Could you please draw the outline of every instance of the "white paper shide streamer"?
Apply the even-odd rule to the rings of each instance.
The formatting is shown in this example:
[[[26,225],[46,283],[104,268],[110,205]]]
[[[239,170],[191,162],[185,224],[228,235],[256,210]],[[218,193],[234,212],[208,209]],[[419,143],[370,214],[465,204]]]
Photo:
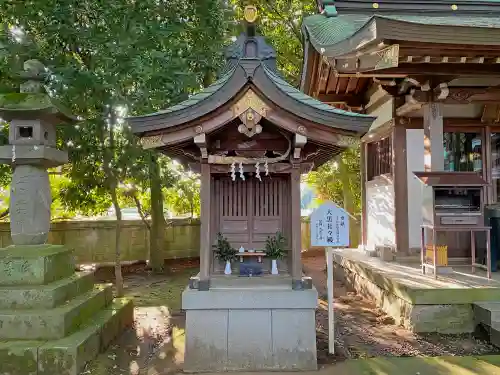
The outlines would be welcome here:
[[[234,182],[236,179],[236,174],[235,165],[234,161],[231,165],[231,177]]]
[[[243,167],[243,163],[241,161],[239,164],[239,169],[240,177],[244,182],[245,180],[244,171]]]
[[[262,181],[262,179],[260,175],[260,164],[258,161],[255,166],[256,170],[256,177],[261,183]]]

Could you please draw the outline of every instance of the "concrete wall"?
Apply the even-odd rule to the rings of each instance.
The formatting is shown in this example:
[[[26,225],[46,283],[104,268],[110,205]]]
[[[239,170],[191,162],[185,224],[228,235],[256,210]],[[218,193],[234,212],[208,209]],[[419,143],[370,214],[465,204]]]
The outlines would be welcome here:
[[[422,185],[418,179],[414,176],[413,172],[424,170],[424,133],[423,129],[410,129],[406,131],[407,137],[407,171],[408,197],[412,197],[408,201],[409,236],[409,248],[420,248],[420,226],[422,222]]]
[[[395,218],[394,189],[393,182],[387,178],[383,177],[378,177],[374,180],[366,182],[367,221],[367,246],[371,248],[380,245],[384,245],[395,246]]]
[[[75,221],[55,222],[51,224],[51,230],[49,234],[49,244],[62,244],[74,250],[77,263],[113,263],[115,255],[115,234],[116,222],[112,220],[89,221]],[[199,257],[200,230],[199,220],[179,219],[170,220],[166,230],[166,245],[162,251],[164,259]],[[125,220],[122,226],[121,243],[122,261],[128,261],[145,260],[149,259],[149,232],[141,220]],[[0,226],[0,248],[11,245],[9,222],[2,222]],[[304,219],[301,230],[303,250],[310,249],[310,230],[308,221]]]
[[[77,263],[95,263],[114,262],[115,244],[116,244],[115,235],[116,222],[112,220],[103,220],[99,221],[69,221],[52,223],[48,241],[53,244],[62,244],[74,250]],[[169,222],[166,229],[166,244],[162,252],[165,259],[195,257],[199,256],[200,226],[198,221],[178,219]],[[121,238],[121,246],[122,260],[126,261],[145,260],[149,259],[149,232],[142,221],[128,220],[123,222]],[[0,223],[0,248],[11,244],[9,223]]]

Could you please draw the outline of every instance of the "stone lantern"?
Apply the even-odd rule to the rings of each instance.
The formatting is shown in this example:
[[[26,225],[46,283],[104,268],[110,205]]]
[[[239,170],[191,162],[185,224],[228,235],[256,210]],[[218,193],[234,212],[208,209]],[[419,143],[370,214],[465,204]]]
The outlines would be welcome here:
[[[11,234],[14,245],[38,245],[47,243],[51,214],[50,209],[52,201],[47,168],[59,166],[68,162],[68,152],[56,149],[56,124],[74,123],[77,119],[45,92],[44,83],[47,74],[43,65],[37,60],[25,61],[24,71],[20,74],[22,81],[19,93],[8,93],[0,96],[0,117],[9,122],[9,145],[0,146],[0,162],[12,165],[13,172],[10,196],[10,218]]]
[[[56,148],[56,125],[78,120],[46,93],[43,85],[47,72],[40,62],[31,59],[25,63],[20,92],[0,95],[0,117],[9,123],[9,145],[0,146],[0,162],[13,166],[10,206],[11,232],[13,245],[0,249],[0,374],[21,375],[51,375],[55,374],[78,375],[87,363],[103,351],[122,330],[133,323],[133,306],[131,301],[126,299],[113,299],[111,285],[94,285],[93,272],[75,272],[75,260],[73,250],[64,246],[47,243],[50,226],[51,193],[47,169],[68,163],[68,153]]]

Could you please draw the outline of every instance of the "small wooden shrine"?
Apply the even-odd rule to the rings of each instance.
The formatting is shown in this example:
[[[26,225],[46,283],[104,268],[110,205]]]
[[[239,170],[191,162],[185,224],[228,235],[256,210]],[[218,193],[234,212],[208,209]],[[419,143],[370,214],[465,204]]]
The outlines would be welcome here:
[[[282,79],[276,68],[276,53],[261,36],[255,35],[255,23],[247,20],[247,29],[226,52],[227,66],[219,80],[187,100],[164,111],[128,119],[133,131],[140,136],[144,147],[157,149],[201,174],[201,264],[199,289],[208,289],[210,276],[221,271],[212,255],[212,245],[218,232],[226,236],[235,248],[262,249],[268,235],[281,231],[288,240],[289,251],[281,269],[292,276],[295,287],[300,289],[302,275],[300,256],[300,174],[308,172],[340,153],[368,130],[374,118],[337,109],[308,97]]]
[[[141,137],[144,148],[153,148],[177,160],[201,174],[201,220],[200,273],[183,294],[183,308],[186,312],[186,332],[185,371],[266,370],[316,369],[315,314],[317,293],[313,286],[302,277],[300,215],[300,176],[334,157],[366,133],[372,122],[372,117],[336,109],[304,94],[286,82],[277,71],[275,50],[255,31],[256,8],[248,5],[245,9],[246,30],[226,51],[227,65],[218,81],[185,101],[163,111],[129,119],[133,132]],[[269,275],[269,262],[266,258],[262,277],[242,278],[221,275],[223,269],[211,249],[219,232],[226,237],[234,248],[261,250],[268,236],[278,231],[282,232],[287,240],[287,254],[280,264],[280,275]]]

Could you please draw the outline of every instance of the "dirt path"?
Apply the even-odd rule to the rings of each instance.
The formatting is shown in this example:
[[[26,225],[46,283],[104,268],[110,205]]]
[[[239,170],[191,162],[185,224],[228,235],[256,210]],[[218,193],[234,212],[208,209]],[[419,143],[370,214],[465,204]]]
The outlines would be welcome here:
[[[332,356],[328,354],[328,309],[326,301],[326,281],[325,262],[323,253],[318,253],[315,257],[304,257],[304,271],[312,278],[320,297],[320,304],[317,314],[318,364],[326,364],[352,358],[362,358],[382,356],[396,356],[400,357],[419,356],[445,356],[497,354],[499,350],[483,340],[476,338],[469,334],[461,335],[446,335],[434,334],[418,335],[394,324],[394,320],[379,309],[371,302],[347,290],[345,285],[337,281],[334,282],[334,295],[336,355]]]

